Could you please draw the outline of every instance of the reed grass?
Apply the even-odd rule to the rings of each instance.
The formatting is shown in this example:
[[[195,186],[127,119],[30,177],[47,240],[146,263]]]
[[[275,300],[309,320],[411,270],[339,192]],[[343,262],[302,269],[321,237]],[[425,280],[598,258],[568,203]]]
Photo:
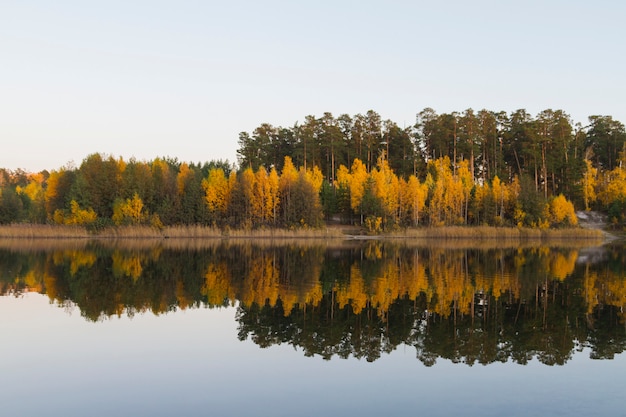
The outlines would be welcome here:
[[[347,236],[339,229],[331,228],[321,228],[319,229],[269,229],[247,230],[229,230],[224,233],[224,237],[235,238],[273,239],[338,239],[343,239]]]
[[[385,236],[396,238],[433,239],[441,239],[445,240],[458,239],[495,240],[548,240],[579,239],[604,240],[604,234],[601,230],[579,228],[561,229],[550,229],[544,230],[527,228],[505,227],[477,226],[468,227],[454,226],[446,227],[432,227],[409,229],[390,233]]]
[[[488,240],[520,242],[525,241],[552,241],[575,240],[604,241],[607,235],[600,230],[579,228],[542,230],[525,228],[480,226],[472,227],[463,227],[459,226],[441,227],[410,228],[380,235],[371,236],[359,234],[360,229],[349,226],[314,229],[222,229],[198,225],[169,226],[162,229],[145,226],[132,226],[110,227],[92,234],[82,227],[62,225],[14,224],[0,226],[0,238],[7,239],[110,239],[114,240],[135,239],[242,239],[269,240],[292,239],[401,239],[409,241],[462,240],[484,241]]]
[[[221,229],[213,227],[198,225],[179,225],[175,226],[167,226],[161,230],[146,226],[129,226],[110,228],[104,230],[95,235],[98,238],[106,237],[111,238],[157,238],[180,239],[220,239],[224,238],[235,239],[245,238],[260,239],[296,239],[319,238],[341,238],[345,237],[339,230],[327,229],[237,229]]]

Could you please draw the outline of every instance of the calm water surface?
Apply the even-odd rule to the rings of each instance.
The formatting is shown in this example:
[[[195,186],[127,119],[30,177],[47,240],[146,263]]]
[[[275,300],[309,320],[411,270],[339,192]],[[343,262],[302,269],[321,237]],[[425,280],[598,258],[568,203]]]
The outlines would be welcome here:
[[[245,244],[233,242],[11,242],[0,242],[0,354],[0,407],[4,416],[208,415],[223,416],[256,415],[301,416],[338,415],[518,415],[626,415],[623,397],[626,387],[626,334],[624,310],[626,299],[625,248],[618,244],[591,248],[569,244],[560,246],[454,245],[411,246],[401,242],[298,242]]]

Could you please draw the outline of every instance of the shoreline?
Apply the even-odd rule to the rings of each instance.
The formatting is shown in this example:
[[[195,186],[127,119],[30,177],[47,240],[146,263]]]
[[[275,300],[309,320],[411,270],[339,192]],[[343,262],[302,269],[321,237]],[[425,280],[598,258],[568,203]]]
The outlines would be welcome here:
[[[346,225],[333,225],[318,229],[257,229],[253,230],[235,229],[221,229],[205,226],[169,226],[159,230],[149,226],[124,226],[110,227],[94,233],[80,226],[22,224],[0,225],[0,239],[88,239],[92,240],[123,239],[328,239],[351,240],[409,240],[413,239],[434,240],[517,240],[521,241],[534,240],[602,240],[607,242],[624,238],[598,228],[538,229],[510,227],[482,226],[451,226],[410,228],[377,234],[368,234],[361,227]]]

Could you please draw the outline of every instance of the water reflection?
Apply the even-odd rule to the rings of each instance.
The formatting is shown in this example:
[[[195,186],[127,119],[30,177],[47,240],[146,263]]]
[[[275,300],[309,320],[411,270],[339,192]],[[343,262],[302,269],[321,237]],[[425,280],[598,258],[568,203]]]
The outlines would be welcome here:
[[[0,242],[0,292],[5,295],[37,290],[61,306],[77,306],[86,319],[95,321],[116,315],[132,315],[149,311],[159,314],[177,309],[236,306],[240,340],[250,339],[262,347],[285,343],[301,348],[308,355],[319,355],[325,359],[355,357],[372,361],[402,345],[412,347],[419,361],[431,366],[439,357],[470,365],[510,361],[523,364],[534,358],[548,365],[567,363],[575,351],[589,348],[593,358],[610,359],[625,349],[626,254],[621,244],[588,249],[571,246],[491,246],[468,248],[468,244],[422,246],[390,241],[342,242],[309,241],[304,242],[160,241],[89,242],[84,241],[20,241]]]

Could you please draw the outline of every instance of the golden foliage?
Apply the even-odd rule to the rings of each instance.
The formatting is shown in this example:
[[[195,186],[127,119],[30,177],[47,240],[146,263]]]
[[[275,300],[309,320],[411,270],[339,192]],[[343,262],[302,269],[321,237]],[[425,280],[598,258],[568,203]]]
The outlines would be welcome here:
[[[604,174],[601,182],[598,186],[597,198],[604,206],[609,207],[615,202],[622,202],[626,201],[626,168],[618,167],[613,170],[605,173]]]
[[[351,208],[356,212],[360,212],[360,208],[361,202],[365,193],[365,187],[368,177],[367,168],[358,158],[353,161],[350,174],[346,177],[350,194],[350,200]]]
[[[585,210],[589,211],[591,203],[595,202],[597,197],[595,188],[597,184],[597,169],[593,167],[591,161],[585,157],[585,165],[586,169],[583,178],[583,195],[585,206]]]
[[[217,168],[209,170],[207,178],[203,179],[202,183],[205,193],[205,197],[207,205],[210,211],[223,216],[227,211],[231,193],[231,189],[230,184],[221,168]]]
[[[132,199],[120,200],[116,201],[114,206],[112,219],[116,225],[138,225],[143,223],[148,219],[148,215],[144,211],[144,205],[142,200],[136,192],[134,194]]]
[[[193,170],[189,166],[187,163],[182,163],[180,166],[179,171],[176,178],[177,189],[179,196],[185,193],[187,185],[191,179],[192,180],[195,175]]]
[[[397,177],[389,166],[387,162],[382,156],[378,158],[377,167],[369,174],[373,181],[373,195],[378,198],[382,204],[385,215],[395,220],[396,219],[399,206],[400,196],[400,185]]]
[[[70,212],[67,214],[64,210],[58,209],[54,212],[53,220],[58,224],[82,226],[90,224],[96,220],[97,216],[92,208],[86,209],[81,209],[78,203],[74,199],[70,203]]]
[[[306,172],[307,179],[313,186],[314,190],[319,193],[321,189],[324,178],[323,174],[320,169],[316,165],[311,169],[307,169]]]
[[[573,204],[569,201],[561,194],[560,195],[552,199],[549,206],[549,220],[553,225],[562,226],[576,226],[578,223]]]

